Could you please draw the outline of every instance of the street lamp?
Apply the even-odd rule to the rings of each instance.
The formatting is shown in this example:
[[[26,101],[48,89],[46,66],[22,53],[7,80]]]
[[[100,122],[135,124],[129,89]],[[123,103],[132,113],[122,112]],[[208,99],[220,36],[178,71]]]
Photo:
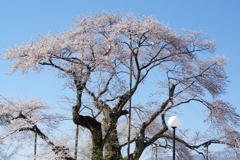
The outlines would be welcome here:
[[[175,116],[173,116],[169,118],[168,123],[171,128],[173,128],[173,160],[175,160],[175,129],[179,126],[180,122],[180,120]]]

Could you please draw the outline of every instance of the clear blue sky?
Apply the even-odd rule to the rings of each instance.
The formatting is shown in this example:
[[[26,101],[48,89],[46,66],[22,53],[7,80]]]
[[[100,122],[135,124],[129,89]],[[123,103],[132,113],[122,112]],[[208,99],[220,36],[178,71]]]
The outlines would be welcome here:
[[[240,23],[239,19],[240,13],[240,0],[234,0],[229,1],[209,0],[150,0],[146,1],[140,0],[73,0],[69,1],[63,0],[43,0],[39,1],[27,0],[7,0],[0,3],[0,53],[4,53],[4,50],[14,44],[19,44],[28,41],[31,37],[35,37],[40,34],[43,35],[49,33],[56,34],[71,26],[72,22],[76,17],[91,13],[95,13],[103,11],[119,11],[124,14],[130,12],[136,15],[152,15],[161,21],[167,24],[178,32],[183,28],[197,30],[201,30],[205,32],[207,37],[216,41],[217,45],[217,52],[221,55],[225,55],[228,59],[228,63],[226,70],[230,81],[226,94],[221,98],[240,108],[239,95],[240,97],[240,86],[239,88],[240,76],[239,72],[240,66]],[[62,81],[56,82],[52,75],[48,73],[34,74],[30,74],[22,77],[20,72],[9,76],[5,73],[10,70],[9,63],[0,60],[0,94],[9,96],[28,95],[40,96],[48,101],[59,98],[62,93],[61,87]],[[240,109],[237,110],[240,114]]]

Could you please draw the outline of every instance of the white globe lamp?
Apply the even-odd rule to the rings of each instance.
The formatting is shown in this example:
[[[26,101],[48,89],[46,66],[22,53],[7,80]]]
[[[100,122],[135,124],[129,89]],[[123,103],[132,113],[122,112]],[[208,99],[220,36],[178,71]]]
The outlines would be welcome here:
[[[168,123],[171,128],[177,128],[180,124],[180,120],[175,116],[173,116],[169,118]]]

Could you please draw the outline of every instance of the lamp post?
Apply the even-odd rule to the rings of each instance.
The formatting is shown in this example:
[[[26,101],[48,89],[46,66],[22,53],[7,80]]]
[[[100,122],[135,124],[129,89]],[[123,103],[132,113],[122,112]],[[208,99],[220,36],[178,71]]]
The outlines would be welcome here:
[[[171,128],[173,128],[173,160],[175,160],[175,131],[178,126],[179,126],[180,122],[180,120],[175,116],[173,116],[169,118],[168,123]]]

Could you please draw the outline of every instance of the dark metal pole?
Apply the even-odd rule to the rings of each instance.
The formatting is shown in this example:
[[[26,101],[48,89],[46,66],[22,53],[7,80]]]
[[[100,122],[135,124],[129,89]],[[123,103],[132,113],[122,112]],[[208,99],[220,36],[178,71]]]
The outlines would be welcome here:
[[[81,83],[79,80],[74,80],[77,81],[77,93],[76,100],[77,98],[76,103],[77,106],[78,104],[78,108],[77,112],[79,113],[80,108],[82,103],[81,99],[82,97],[82,89],[80,89]],[[78,151],[79,135],[79,125],[76,124],[75,140],[75,144],[74,155],[74,159],[77,160],[78,158]],[[81,69],[81,75],[82,73],[82,67]]]
[[[158,153],[157,155],[158,150],[157,146],[158,147],[157,143],[155,146],[156,148],[156,160],[158,159]]]
[[[175,133],[176,127],[172,127],[173,129],[173,160],[175,160]]]
[[[74,158],[75,159],[77,160],[78,154],[78,146],[79,132],[79,125],[76,125],[76,129],[75,138],[75,145]]]
[[[132,101],[132,97],[131,99],[132,95],[132,80],[133,60],[132,55],[133,57],[133,53],[131,51],[130,58],[130,71],[129,75],[130,73],[130,77],[129,88],[130,88],[129,92],[130,96],[129,101],[129,119],[128,134],[128,145],[127,150],[128,160],[130,160],[130,148],[131,132],[131,115]],[[132,45],[131,38],[130,39],[130,45]]]
[[[36,160],[37,148],[37,133],[35,133],[34,147],[34,160]]]
[[[208,160],[208,143],[206,147],[206,153],[207,151],[206,156],[206,160]]]

